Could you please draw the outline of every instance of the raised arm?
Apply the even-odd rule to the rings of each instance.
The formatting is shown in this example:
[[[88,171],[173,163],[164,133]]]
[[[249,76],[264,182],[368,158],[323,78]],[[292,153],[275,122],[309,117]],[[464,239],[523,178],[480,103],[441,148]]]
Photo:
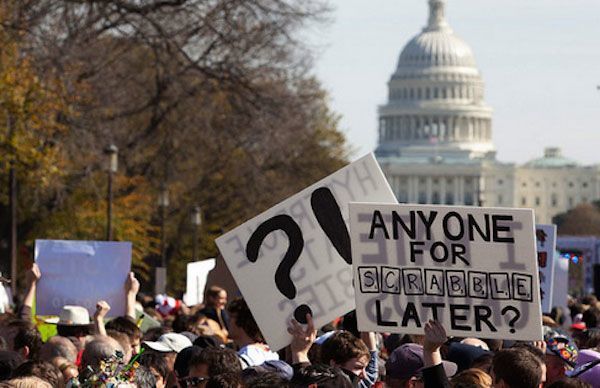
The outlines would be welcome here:
[[[26,276],[27,289],[21,310],[19,312],[19,318],[30,321],[32,317],[32,309],[35,297],[37,283],[41,277],[41,272],[38,265],[35,263],[33,263],[32,268],[27,271]]]
[[[316,338],[317,331],[314,326],[311,314],[306,314],[307,324],[305,328],[293,318],[290,322],[290,326],[288,327],[288,331],[293,337],[292,341],[290,345],[292,356],[292,360],[293,364],[302,363],[310,363],[308,356],[308,352]]]
[[[130,272],[125,284],[126,292],[126,316],[130,318],[134,323],[136,320],[135,308],[136,302],[136,296],[139,291],[140,287],[140,283],[135,277],[134,273]]]
[[[423,357],[424,367],[422,371],[423,375],[424,388],[446,388],[451,386],[445,372],[442,363],[442,359],[440,351],[441,346],[447,341],[447,335],[443,326],[437,321],[430,320],[424,325],[425,339],[423,346]]]
[[[97,335],[105,336],[107,335],[104,322],[104,318],[110,310],[110,305],[106,301],[102,300],[97,302],[96,309],[93,319]]]

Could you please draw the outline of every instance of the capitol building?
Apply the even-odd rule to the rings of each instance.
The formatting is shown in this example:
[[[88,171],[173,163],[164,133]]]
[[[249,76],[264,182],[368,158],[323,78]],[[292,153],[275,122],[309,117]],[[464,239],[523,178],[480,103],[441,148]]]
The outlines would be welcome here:
[[[406,44],[400,54],[397,66],[388,83],[388,102],[379,107],[378,145],[375,154],[399,202],[408,203],[516,207],[534,208],[537,223],[551,223],[552,217],[574,207],[580,203],[600,199],[600,168],[596,166],[583,166],[563,156],[559,148],[546,148],[541,156],[522,165],[497,161],[492,136],[493,110],[485,102],[483,80],[470,47],[452,31],[445,18],[445,0],[429,0],[429,18],[423,30]]]

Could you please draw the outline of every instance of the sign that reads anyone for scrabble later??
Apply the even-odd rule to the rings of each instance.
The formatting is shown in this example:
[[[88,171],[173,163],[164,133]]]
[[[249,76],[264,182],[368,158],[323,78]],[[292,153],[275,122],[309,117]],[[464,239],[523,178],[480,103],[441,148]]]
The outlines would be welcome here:
[[[556,243],[556,225],[551,225],[537,224],[535,233],[536,239],[537,260],[539,272],[540,284],[540,294],[542,310],[543,313],[550,313],[552,308],[554,276],[554,255]]]
[[[395,197],[373,155],[369,154],[332,174],[289,198],[217,239],[217,245],[262,332],[270,347],[276,351],[291,343],[291,337],[287,332],[287,326],[291,317],[303,322],[307,312],[311,311],[317,328],[326,323],[354,309],[350,245],[350,239],[347,226],[348,214],[348,202],[353,201],[371,201],[389,203],[396,203]]]
[[[541,315],[534,231],[533,210],[521,209],[350,203],[351,234],[358,327],[362,331],[391,332],[410,334],[423,334],[423,324],[430,319],[440,320],[450,336],[528,340],[542,340]]]

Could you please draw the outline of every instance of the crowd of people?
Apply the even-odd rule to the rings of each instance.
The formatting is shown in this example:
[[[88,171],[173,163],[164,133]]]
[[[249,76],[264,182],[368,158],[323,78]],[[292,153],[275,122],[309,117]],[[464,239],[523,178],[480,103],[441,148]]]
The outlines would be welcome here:
[[[307,325],[291,320],[288,330],[292,338],[291,345],[277,352],[268,347],[247,304],[240,297],[229,301],[226,290],[218,287],[209,287],[203,305],[189,306],[164,296],[153,298],[139,294],[139,283],[132,273],[126,281],[126,315],[105,320],[111,308],[105,301],[98,301],[95,314],[90,318],[87,308],[64,305],[56,323],[57,334],[43,341],[32,311],[38,281],[42,275],[36,265],[27,273],[27,290],[19,307],[0,316],[0,387],[220,387],[224,388],[301,387],[402,387],[451,387],[460,388],[483,387],[528,388],[590,387],[600,388],[600,304],[594,296],[573,300],[568,313],[557,308],[543,318],[544,340],[531,342],[469,338],[448,338],[444,327],[434,320],[424,323],[424,336],[358,332],[355,316],[352,312],[321,328],[315,328],[311,316],[306,315]],[[144,319],[150,319],[155,325],[142,331],[140,327]]]

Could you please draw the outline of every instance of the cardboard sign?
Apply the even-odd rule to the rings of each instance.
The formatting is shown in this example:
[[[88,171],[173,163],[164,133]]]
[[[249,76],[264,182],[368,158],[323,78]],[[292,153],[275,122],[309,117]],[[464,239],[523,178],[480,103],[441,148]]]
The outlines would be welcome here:
[[[533,210],[521,209],[350,203],[352,249],[358,326],[361,331],[391,332],[410,334],[423,334],[423,324],[430,319],[441,321],[450,336],[528,340],[542,340],[541,315],[534,233]]]
[[[38,315],[58,315],[64,305],[76,305],[86,307],[91,317],[94,313],[97,301],[104,300],[108,302],[111,308],[107,316],[111,317],[124,315],[126,307],[125,283],[131,268],[131,253],[132,247],[130,242],[65,241],[61,240],[35,240],[35,260],[39,266],[42,276],[37,286],[36,305]]]
[[[556,243],[556,225],[547,225],[537,224],[535,233],[536,237],[536,245],[540,284],[540,293],[542,309],[542,313],[550,313],[552,306],[553,285],[554,277],[554,255]]]
[[[562,257],[558,251],[554,251],[554,275],[553,280],[552,307],[561,307],[566,319],[566,324],[562,325],[567,328],[571,321],[568,304],[569,286],[569,267],[570,259]]]
[[[291,316],[304,323],[307,312],[311,312],[317,327],[352,310],[354,306],[351,265],[350,240],[347,227],[348,211],[347,203],[351,201],[369,201],[395,203],[395,197],[373,155],[369,154],[305,189],[217,239],[217,245],[270,347],[275,351],[291,343],[291,338],[286,329]]]
[[[207,282],[207,278],[210,271],[215,268],[216,262],[217,261],[213,258],[187,264],[187,271],[186,292],[183,297],[183,300],[186,305],[191,306],[203,303],[205,286]]]

